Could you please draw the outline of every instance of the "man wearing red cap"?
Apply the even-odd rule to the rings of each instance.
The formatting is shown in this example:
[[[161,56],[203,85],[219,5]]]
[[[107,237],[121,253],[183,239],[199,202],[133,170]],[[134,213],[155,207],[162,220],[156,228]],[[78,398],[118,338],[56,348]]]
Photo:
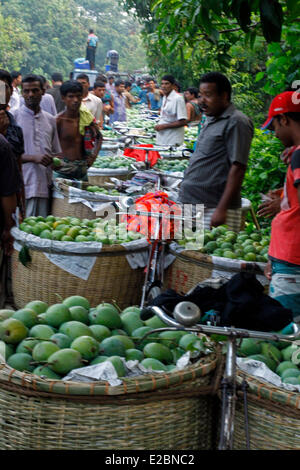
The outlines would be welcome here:
[[[276,137],[280,139],[286,148],[294,147],[288,167],[284,189],[284,194],[281,205],[281,210],[272,222],[271,240],[269,250],[269,260],[265,272],[267,278],[271,280],[270,289],[270,295],[278,300],[283,306],[292,309],[295,321],[300,322],[300,93],[288,91],[276,96],[271,103],[268,118],[261,128],[274,130]]]

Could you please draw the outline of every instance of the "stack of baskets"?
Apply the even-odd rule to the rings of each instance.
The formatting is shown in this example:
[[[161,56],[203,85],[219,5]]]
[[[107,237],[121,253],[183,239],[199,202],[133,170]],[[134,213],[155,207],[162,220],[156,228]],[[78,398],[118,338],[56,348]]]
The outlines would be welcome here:
[[[122,385],[112,387],[108,382],[82,383],[50,380],[28,373],[18,372],[0,361],[0,450],[106,450],[110,449],[127,450],[186,450],[211,450],[213,443],[213,405],[211,395],[216,364],[216,354],[211,354],[183,370],[164,373],[154,373],[123,379]]]

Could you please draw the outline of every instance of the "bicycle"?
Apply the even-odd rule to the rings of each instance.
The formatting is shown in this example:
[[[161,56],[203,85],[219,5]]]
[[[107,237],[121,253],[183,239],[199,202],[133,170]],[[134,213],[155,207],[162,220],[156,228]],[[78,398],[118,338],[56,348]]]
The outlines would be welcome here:
[[[298,324],[293,323],[293,334],[287,335],[229,327],[213,326],[209,325],[199,324],[201,317],[200,309],[193,303],[184,301],[177,304],[172,314],[157,306],[152,306],[145,308],[141,311],[141,316],[142,320],[146,320],[156,314],[165,324],[171,326],[164,328],[159,328],[152,330],[144,335],[139,341],[143,341],[149,334],[158,333],[164,331],[183,330],[198,333],[224,335],[228,337],[228,341],[226,359],[224,372],[221,383],[222,399],[221,422],[220,437],[218,446],[218,450],[233,450],[234,425],[236,396],[237,387],[236,382],[236,372],[237,340],[245,338],[252,338],[270,341],[282,341],[289,342],[300,338],[300,328]],[[246,416],[246,435],[247,449],[250,450],[250,442]],[[247,384],[243,382],[244,394],[244,399]],[[245,406],[245,414],[247,414],[246,404]]]
[[[122,199],[116,206],[122,210],[117,215],[133,215],[146,217],[151,219],[151,222],[156,219],[154,231],[150,233],[149,241],[150,245],[148,258],[146,268],[145,280],[143,285],[140,306],[141,309],[161,293],[164,282],[165,259],[166,249],[169,239],[161,237],[164,229],[163,225],[167,220],[182,223],[185,219],[191,222],[196,221],[199,214],[192,216],[184,216],[180,213],[179,215],[172,213],[172,208],[169,213],[159,212],[151,212],[140,210],[132,210],[134,206],[135,202],[133,198],[129,196]],[[155,174],[158,178],[154,191],[160,191],[162,187],[162,182],[165,175],[161,172],[149,170],[147,172],[151,174]],[[174,235],[169,229],[167,234]],[[174,176],[177,179],[182,179],[182,177]],[[173,226],[173,231],[176,229]]]

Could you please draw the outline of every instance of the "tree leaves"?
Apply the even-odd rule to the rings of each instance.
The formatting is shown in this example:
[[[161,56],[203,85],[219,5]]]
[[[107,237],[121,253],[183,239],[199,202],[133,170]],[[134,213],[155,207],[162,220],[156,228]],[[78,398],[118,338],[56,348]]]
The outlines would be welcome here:
[[[85,56],[86,40],[89,29],[92,25],[100,39],[96,54],[96,66],[103,70],[107,51],[112,48],[117,49],[120,54],[120,64],[125,70],[129,67],[140,68],[145,66],[146,59],[140,35],[140,27],[136,20],[123,11],[117,0],[70,0],[66,2],[61,0],[10,0],[0,7],[0,47],[1,53],[0,62],[2,66],[10,70],[21,69],[22,73],[35,72],[49,76],[55,71],[61,71],[66,79],[72,70],[74,59]],[[143,6],[147,10],[148,0],[140,0]],[[4,25],[1,24],[1,13],[4,18]]]
[[[260,0],[260,12],[261,22],[263,34],[267,42],[276,42],[280,41],[281,37],[282,26],[283,20],[283,14],[282,7],[277,0]]]
[[[233,13],[239,24],[244,32],[248,32],[249,31],[249,27],[251,23],[251,9],[249,5],[248,0],[233,0],[232,5],[232,9]]]

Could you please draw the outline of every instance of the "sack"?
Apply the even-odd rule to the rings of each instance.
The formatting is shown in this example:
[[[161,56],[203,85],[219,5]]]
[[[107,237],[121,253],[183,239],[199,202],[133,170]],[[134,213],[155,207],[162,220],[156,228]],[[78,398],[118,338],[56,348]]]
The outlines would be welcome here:
[[[171,313],[179,302],[188,301],[195,303],[200,309],[203,317],[206,312],[213,310],[216,312],[217,326],[224,326],[248,329],[258,331],[278,331],[282,329],[293,321],[293,314],[291,310],[285,308],[276,300],[264,293],[264,289],[262,285],[256,278],[253,273],[242,272],[235,275],[227,282],[219,288],[197,286],[191,293],[184,295],[177,294],[175,290],[169,289],[154,299],[150,305],[162,306]]]
[[[136,149],[132,149],[126,148],[124,151],[124,155],[128,157],[134,158],[137,161],[145,161],[146,157],[146,150],[141,149],[141,150]],[[148,160],[152,168],[157,162],[157,160],[161,158],[159,152],[155,151],[149,151],[148,154]],[[154,146],[151,144],[141,144],[137,146],[153,148],[152,147]]]
[[[170,200],[167,194],[161,191],[147,193],[136,200],[134,206],[135,211],[147,212],[150,215],[142,215],[130,214],[121,216],[121,221],[127,223],[127,230],[142,233],[148,240],[153,239],[158,240],[173,240],[178,229],[179,223],[170,216],[175,215],[181,215],[181,207],[177,205],[174,201]]]

